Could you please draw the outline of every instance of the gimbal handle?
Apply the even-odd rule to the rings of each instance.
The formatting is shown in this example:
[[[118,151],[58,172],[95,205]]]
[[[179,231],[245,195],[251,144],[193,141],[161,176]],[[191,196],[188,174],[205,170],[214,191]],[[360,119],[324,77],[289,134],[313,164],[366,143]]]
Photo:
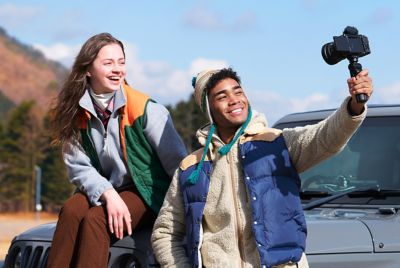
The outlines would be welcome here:
[[[350,57],[348,58],[349,62],[348,69],[349,69],[351,77],[355,77],[356,75],[362,71],[362,66],[359,62],[358,64],[358,57]],[[367,95],[364,93],[359,93],[361,94],[356,94],[356,99],[357,103],[364,103],[368,101],[368,95]]]

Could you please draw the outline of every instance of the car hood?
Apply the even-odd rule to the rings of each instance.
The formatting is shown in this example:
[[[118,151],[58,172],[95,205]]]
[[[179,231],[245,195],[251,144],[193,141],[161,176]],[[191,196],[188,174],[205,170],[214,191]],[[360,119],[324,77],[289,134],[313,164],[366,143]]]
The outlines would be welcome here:
[[[16,237],[16,239],[21,240],[26,240],[47,241],[52,241],[52,240],[56,225],[55,221],[54,223],[50,223],[39,225],[24,232],[20,234]]]
[[[48,242],[52,241],[56,226],[56,222],[51,223],[39,225],[24,232],[15,237],[16,240],[28,240]],[[138,247],[144,249],[150,250],[150,243],[149,243],[152,230],[151,228],[148,229],[144,228],[139,231],[134,233],[132,237],[126,237],[113,243],[113,247],[124,247],[128,248],[133,247]],[[149,242],[143,242],[147,240]]]
[[[397,214],[387,215],[381,214],[377,210],[337,209],[313,209],[315,210],[305,212],[308,230],[306,250],[307,254],[353,253],[372,252],[400,252],[400,232],[397,231],[400,227],[400,218]]]
[[[373,240],[374,248],[375,252],[400,252],[400,215],[392,215],[390,216],[386,216],[384,221],[378,218],[367,218],[362,220],[368,227],[373,236]]]

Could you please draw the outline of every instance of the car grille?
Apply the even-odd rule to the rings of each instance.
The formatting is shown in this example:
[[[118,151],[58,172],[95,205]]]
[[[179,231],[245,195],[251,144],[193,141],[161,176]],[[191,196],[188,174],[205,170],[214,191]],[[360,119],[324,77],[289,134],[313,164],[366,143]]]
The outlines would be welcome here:
[[[4,263],[4,268],[13,268],[17,267],[24,268],[46,268],[47,260],[51,244],[47,241],[37,241],[15,240],[10,247]],[[138,267],[159,267],[151,252],[145,250],[145,247],[137,248],[136,249],[123,247],[114,246],[110,248],[108,267],[112,268],[123,267],[137,268]]]
[[[5,260],[4,268],[24,267],[28,268],[42,268],[46,267],[47,258],[50,247],[49,243],[20,241],[12,243]]]

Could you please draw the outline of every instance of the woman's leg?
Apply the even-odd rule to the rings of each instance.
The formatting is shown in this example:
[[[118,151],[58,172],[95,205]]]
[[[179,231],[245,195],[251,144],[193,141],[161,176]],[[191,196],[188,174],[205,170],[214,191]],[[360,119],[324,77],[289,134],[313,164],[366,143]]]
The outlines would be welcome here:
[[[120,192],[120,195],[126,204],[131,215],[131,221],[132,231],[139,230],[143,228],[152,228],[154,224],[157,215],[148,207],[144,201],[135,187],[133,187],[125,191]]]
[[[89,209],[90,205],[86,195],[80,193],[76,193],[66,201],[60,212],[49,255],[47,263],[47,267],[52,268],[58,268],[69,267],[76,247],[76,241],[81,221]]]
[[[79,241],[79,250],[77,257],[76,267],[107,267],[110,243],[112,234],[110,232],[108,227],[106,207],[102,206],[103,207],[92,207],[89,211],[82,222]],[[133,187],[119,193],[129,209],[131,216],[131,220],[132,230],[143,227],[147,225],[151,228],[156,218],[155,214],[146,205],[134,187]]]
[[[78,251],[76,255],[75,266],[73,267],[90,267],[103,268],[107,267],[110,242],[110,237],[111,235],[108,228],[106,217],[107,214],[105,206],[98,206],[96,207],[92,207],[85,216],[81,224],[78,244]]]

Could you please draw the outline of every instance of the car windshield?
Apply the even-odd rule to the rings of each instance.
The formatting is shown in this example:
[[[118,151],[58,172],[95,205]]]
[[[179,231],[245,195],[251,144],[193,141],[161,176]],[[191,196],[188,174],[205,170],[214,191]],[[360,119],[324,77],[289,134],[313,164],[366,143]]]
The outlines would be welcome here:
[[[368,117],[340,153],[322,162],[310,169],[300,174],[302,183],[301,190],[305,199],[312,197],[322,197],[336,194],[347,191],[359,189],[369,189],[396,190],[400,190],[400,117],[396,116],[390,117]],[[317,121],[304,121],[276,125],[275,127],[280,129],[317,123]],[[395,203],[400,203],[399,197],[397,195]],[[358,203],[359,201],[354,200],[350,202]],[[346,203],[350,203],[347,199]]]

